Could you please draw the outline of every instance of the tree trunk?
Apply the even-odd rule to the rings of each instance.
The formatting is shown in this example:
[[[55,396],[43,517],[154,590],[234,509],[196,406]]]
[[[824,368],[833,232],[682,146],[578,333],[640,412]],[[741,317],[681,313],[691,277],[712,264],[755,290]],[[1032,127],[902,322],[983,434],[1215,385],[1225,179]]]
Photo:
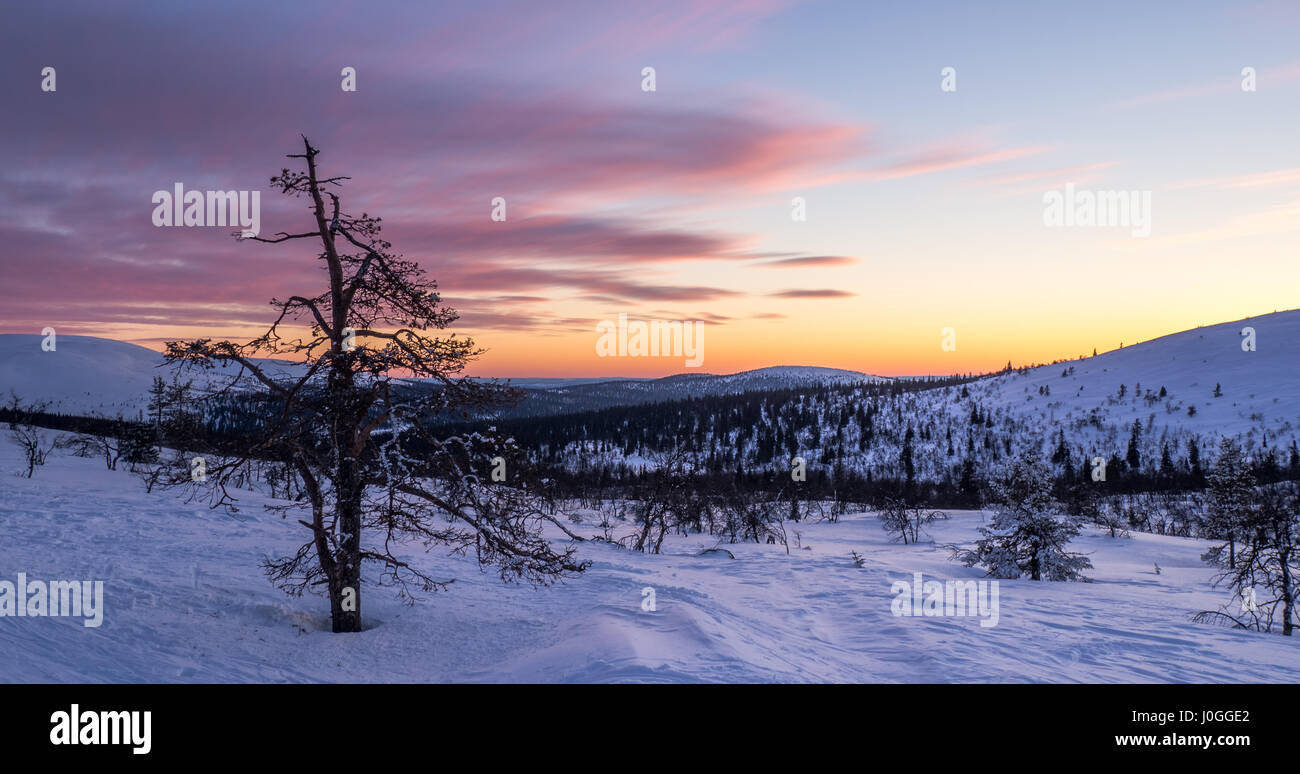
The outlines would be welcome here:
[[[334,579],[331,590],[331,604],[333,632],[361,632],[361,511],[365,485],[360,467],[354,454],[355,444],[365,415],[356,405],[354,376],[342,359],[338,358],[331,374],[332,408],[334,428],[332,441],[335,452],[335,525],[338,543]],[[336,358],[340,349],[336,346]]]
[[[1279,551],[1281,570],[1281,590],[1283,602],[1283,634],[1290,637],[1293,632],[1294,594],[1290,569],[1290,560],[1291,552],[1289,548],[1283,551]],[[1290,535],[1288,529],[1286,536],[1289,542]]]
[[[340,540],[340,546],[335,567],[336,571],[331,596],[331,608],[333,629],[334,633],[361,631],[361,559],[360,544],[361,522],[361,491],[356,460],[348,457],[340,457],[336,519]]]

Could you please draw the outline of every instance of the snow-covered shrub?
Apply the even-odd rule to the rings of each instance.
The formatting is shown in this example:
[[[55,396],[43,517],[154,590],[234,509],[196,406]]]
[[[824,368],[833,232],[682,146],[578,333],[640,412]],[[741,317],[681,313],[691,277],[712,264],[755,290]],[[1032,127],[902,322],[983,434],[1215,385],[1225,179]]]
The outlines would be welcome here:
[[[955,558],[969,566],[981,565],[994,577],[1013,579],[1027,576],[1031,580],[1048,580],[1059,581],[1086,580],[1081,573],[1092,566],[1085,556],[1067,551],[1066,546],[1081,530],[1078,520],[1064,513],[1051,494],[1052,480],[1050,466],[1031,453],[1025,453],[1009,464],[1002,475],[991,482],[993,514],[990,525],[979,527],[981,536],[973,549],[955,549]]]

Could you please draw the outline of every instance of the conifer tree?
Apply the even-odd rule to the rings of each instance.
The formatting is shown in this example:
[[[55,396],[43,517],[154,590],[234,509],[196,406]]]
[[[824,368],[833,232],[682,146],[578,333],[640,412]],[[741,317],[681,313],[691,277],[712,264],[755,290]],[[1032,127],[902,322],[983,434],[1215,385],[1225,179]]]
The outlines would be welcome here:
[[[276,462],[288,466],[301,481],[306,501],[280,507],[306,516],[297,520],[310,536],[295,554],[263,563],[271,580],[292,594],[323,587],[328,595],[334,632],[360,632],[362,565],[378,568],[371,581],[397,586],[401,595],[444,588],[450,581],[406,556],[406,544],[442,545],[474,554],[481,564],[497,568],[503,580],[544,584],[584,568],[570,545],[556,552],[541,534],[542,521],[563,527],[536,491],[488,480],[491,462],[501,457],[512,477],[520,472],[511,440],[478,433],[442,438],[433,433],[431,420],[510,402],[516,395],[502,387],[459,378],[464,368],[481,352],[469,338],[434,335],[457,320],[456,312],[442,305],[435,283],[416,262],[398,255],[381,234],[381,218],[348,213],[338,196],[346,177],[322,177],[317,170],[319,151],[304,136],[300,170],[283,169],[270,183],[288,197],[306,199],[311,224],[303,231],[249,239],[257,243],[315,245],[308,255],[325,273],[324,289],[271,300],[277,316],[263,335],[245,343],[207,339],[168,342],[165,359],[174,365],[207,371],[223,366],[235,375],[206,401],[239,392],[259,411],[254,430],[217,443],[201,436],[181,439],[189,449],[207,442],[211,449],[201,481],[183,464],[167,482],[209,492],[214,506],[235,506],[233,490],[244,480],[251,461]],[[302,362],[291,377],[276,376],[262,357]]]
[[[1010,579],[1027,577],[1031,580],[1069,581],[1083,579],[1082,571],[1092,566],[1085,556],[1067,550],[1067,545],[1082,529],[1076,519],[1062,513],[1062,509],[1052,496],[1052,481],[1050,467],[1030,452],[1026,452],[1009,463],[1004,473],[991,483],[994,515],[989,525],[980,527],[981,537],[972,550],[956,549],[955,556],[967,566],[982,565],[993,577]]]

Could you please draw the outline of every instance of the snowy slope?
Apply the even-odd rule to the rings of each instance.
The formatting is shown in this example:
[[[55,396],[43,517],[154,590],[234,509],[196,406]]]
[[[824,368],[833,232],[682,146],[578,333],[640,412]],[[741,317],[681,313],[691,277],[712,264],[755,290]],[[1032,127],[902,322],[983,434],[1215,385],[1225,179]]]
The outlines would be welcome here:
[[[287,597],[270,586],[256,566],[260,557],[294,550],[303,530],[259,509],[260,495],[246,493],[243,512],[234,517],[182,502],[172,493],[147,493],[126,471],[108,472],[99,461],[57,455],[30,480],[15,477],[16,446],[0,442],[0,578],[105,580],[105,618],[98,629],[68,618],[0,618],[0,682],[601,681],[1166,682],[1300,682],[1300,639],[1230,630],[1189,622],[1194,612],[1222,605],[1227,595],[1210,587],[1198,540],[1140,534],[1115,540],[1090,531],[1073,546],[1091,553],[1093,584],[1001,582],[998,626],[981,629],[976,618],[905,618],[891,614],[891,584],[923,571],[929,579],[975,579],[979,572],[953,564],[936,545],[905,546],[889,543],[872,517],[852,517],[839,524],[789,525],[810,550],[751,544],[727,546],[737,558],[695,556],[710,539],[671,537],[661,557],[595,544],[582,545],[581,556],[594,562],[587,575],[544,590],[505,586],[467,559],[411,549],[409,558],[457,581],[445,592],[408,608],[387,589],[364,588],[367,632],[332,636],[323,599]],[[932,531],[937,542],[970,541],[982,516],[968,511]],[[656,611],[642,612],[642,588],[656,589]],[[851,563],[851,549],[868,557],[862,570]]]
[[[1237,436],[1252,456],[1271,449],[1281,466],[1287,464],[1290,445],[1300,440],[1300,310],[1291,310],[1177,333],[1095,356],[987,378],[966,386],[967,398],[961,398],[962,388],[946,388],[903,397],[909,415],[934,420],[945,432],[918,450],[932,471],[962,457],[961,441],[970,426],[969,415],[974,406],[994,417],[990,433],[999,439],[1011,439],[1013,449],[1029,446],[1050,454],[1062,431],[1075,464],[1096,455],[1125,454],[1134,421],[1140,424],[1139,448],[1144,469],[1154,465],[1167,445],[1176,464],[1186,462],[1191,442],[1198,443],[1204,461],[1212,461],[1219,436]],[[1243,351],[1241,331],[1248,326],[1256,331],[1256,351]],[[946,457],[946,427],[956,436],[954,457]],[[1218,384],[1222,397],[1213,397]]]
[[[46,352],[41,349],[42,335],[5,334],[0,336],[0,394],[7,398],[12,390],[26,401],[49,401],[54,411],[110,416],[135,414],[155,375],[166,375],[158,366],[162,360],[157,352],[133,344],[100,338],[64,335],[57,338],[55,352]]]
[[[53,352],[42,351],[42,336],[27,334],[0,334],[0,397],[7,400],[12,390],[26,402],[49,402],[49,411],[70,414],[133,418],[148,405],[147,392],[158,375],[170,382],[174,370],[163,366],[162,354],[134,344],[96,337],[59,335]],[[192,372],[184,378],[194,381],[196,387],[225,384],[238,369],[214,369],[206,374]],[[274,377],[290,376],[299,367],[285,362],[256,359]]]
[[[849,384],[830,390],[775,394],[761,401],[762,420],[754,432],[732,412],[729,434],[718,438],[707,432],[700,440],[706,449],[735,451],[733,459],[749,468],[785,469],[796,454],[817,469],[837,467],[885,478],[903,478],[902,450],[911,429],[916,478],[923,481],[957,481],[969,456],[978,477],[990,475],[1007,457],[1028,449],[1051,457],[1063,436],[1072,472],[1097,456],[1125,460],[1135,421],[1138,425],[1137,449],[1144,472],[1155,469],[1167,448],[1174,468],[1188,470],[1194,445],[1203,470],[1214,461],[1220,436],[1237,436],[1252,457],[1270,454],[1281,468],[1291,464],[1292,445],[1300,443],[1300,309],[1180,332],[1096,356],[986,376],[960,385],[883,395]],[[571,466],[626,464],[641,468],[647,458],[712,422],[720,408],[684,406],[647,418],[661,424],[642,426],[644,439],[630,449],[616,432],[571,422],[572,437],[560,457]],[[1253,327],[1257,349],[1243,352],[1241,331]]]
[[[1300,424],[1300,310],[1291,310],[1177,333],[1092,357],[1034,369],[1024,376],[1014,375],[991,378],[990,404],[1033,415],[1049,424],[1081,417],[1094,410],[1116,424],[1156,416],[1156,426],[1176,426],[1193,432],[1238,433],[1263,432],[1293,435]],[[1241,331],[1248,326],[1256,330],[1256,351],[1243,351]],[[1139,384],[1143,394],[1166,388],[1167,397],[1149,402],[1136,395]],[[1051,387],[1050,397],[1038,396],[1038,387]],[[1221,385],[1222,398],[1212,397],[1216,384]],[[1117,398],[1120,385],[1127,385],[1126,397]],[[1187,408],[1194,405],[1197,410],[1194,417],[1187,416]],[[1062,372],[1072,367],[1075,372],[1064,378]]]

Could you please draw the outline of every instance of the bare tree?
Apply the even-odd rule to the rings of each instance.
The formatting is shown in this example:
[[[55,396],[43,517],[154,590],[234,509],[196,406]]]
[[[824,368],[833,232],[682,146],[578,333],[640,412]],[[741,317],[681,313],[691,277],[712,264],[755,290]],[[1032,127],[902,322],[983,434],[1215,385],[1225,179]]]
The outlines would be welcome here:
[[[1111,538],[1127,537],[1129,533],[1127,527],[1128,519],[1120,502],[1094,500],[1091,508],[1080,509],[1079,516],[1088,520],[1100,527],[1107,530]]]
[[[740,481],[732,480],[719,488],[715,495],[718,509],[722,517],[722,533],[728,536],[730,542],[751,541],[756,543],[781,544],[789,554],[789,537],[783,518],[786,512],[783,507],[786,496],[783,490],[774,494]]]
[[[97,435],[89,433],[80,433],[74,436],[66,437],[57,442],[58,447],[70,450],[74,456],[86,458],[97,456],[103,457],[107,470],[115,470],[122,453],[120,440],[115,437],[107,435]]]
[[[489,479],[486,463],[502,455],[494,437],[438,438],[432,429],[436,420],[510,402],[518,392],[457,376],[481,351],[466,337],[429,335],[454,323],[457,313],[441,304],[436,285],[416,262],[402,258],[382,236],[380,218],[347,213],[338,196],[346,177],[321,177],[317,170],[319,151],[303,137],[303,152],[288,155],[302,163],[303,170],[284,169],[270,181],[287,197],[306,198],[312,224],[306,231],[250,239],[265,244],[312,242],[328,280],[323,292],[271,300],[278,314],[264,335],[243,344],[208,339],[167,343],[166,361],[187,368],[231,367],[229,379],[200,403],[246,390],[259,409],[248,433],[186,439],[186,448],[208,448],[201,479],[182,467],[169,482],[203,488],[215,506],[235,507],[232,490],[252,459],[289,465],[300,481],[306,500],[283,508],[302,511],[310,537],[293,556],[264,563],[273,582],[293,594],[322,585],[328,590],[334,632],[360,632],[362,564],[378,565],[380,584],[397,584],[403,593],[440,589],[450,583],[398,555],[405,541],[446,545],[459,552],[473,550],[481,563],[498,566],[503,579],[545,584],[585,568],[571,544],[557,551],[541,536],[548,514],[520,484]],[[278,377],[260,357],[303,361],[291,378]]]
[[[1279,624],[1284,635],[1291,636],[1297,621],[1296,599],[1300,584],[1300,489],[1292,482],[1252,490],[1248,507],[1242,511],[1247,517],[1234,523],[1240,537],[1240,551],[1226,555],[1221,545],[1204,557],[1219,568],[1214,585],[1225,585],[1233,592],[1232,601],[1221,610],[1201,612],[1194,617],[1195,621],[1228,623],[1234,627],[1269,632]]]
[[[33,423],[34,416],[44,410],[46,406],[43,402],[25,407],[17,394],[12,393],[8,407],[9,417],[8,423],[11,437],[22,451],[26,470],[20,474],[30,479],[34,474],[35,468],[45,465],[47,456],[54,447],[55,443]]]
[[[628,540],[634,550],[659,554],[664,538],[673,527],[684,523],[699,511],[692,507],[697,494],[688,480],[691,470],[690,454],[682,447],[675,447],[657,456],[655,469],[648,472],[646,480],[635,494],[635,518],[640,530]]]
[[[886,500],[884,506],[877,514],[884,530],[894,540],[901,540],[905,545],[918,543],[922,536],[926,536],[925,527],[936,521],[949,519],[948,515],[941,511],[925,509],[918,506],[909,506],[902,498],[891,498]]]

